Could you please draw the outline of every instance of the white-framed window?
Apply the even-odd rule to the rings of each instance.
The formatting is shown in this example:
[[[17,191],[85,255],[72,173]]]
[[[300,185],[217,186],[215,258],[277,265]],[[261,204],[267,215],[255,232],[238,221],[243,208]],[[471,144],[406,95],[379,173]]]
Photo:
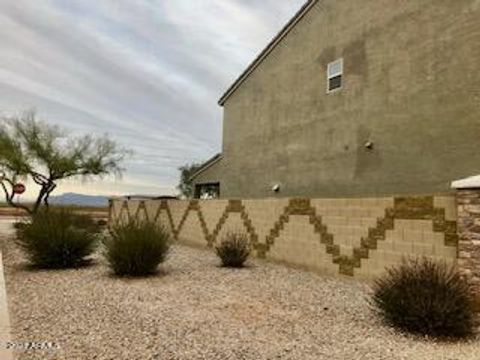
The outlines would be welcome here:
[[[328,64],[327,69],[327,93],[329,93],[340,90],[343,85],[343,58],[342,58]]]

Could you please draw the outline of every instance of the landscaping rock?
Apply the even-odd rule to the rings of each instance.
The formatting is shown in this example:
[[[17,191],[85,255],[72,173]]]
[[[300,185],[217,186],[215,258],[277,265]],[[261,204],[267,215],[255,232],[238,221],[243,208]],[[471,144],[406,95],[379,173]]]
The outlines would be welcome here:
[[[157,276],[143,279],[119,279],[112,277],[105,262],[97,255],[93,266],[76,270],[52,271],[32,271],[25,268],[26,262],[18,248],[10,241],[5,244],[4,258],[13,340],[55,342],[60,348],[56,350],[16,351],[17,359],[116,359],[121,360],[150,359],[207,360],[247,359],[317,359],[448,359],[457,360],[478,359],[480,348],[478,340],[456,343],[438,343],[401,334],[383,325],[370,308],[368,298],[370,290],[367,285],[349,280],[335,279],[260,261],[252,260],[245,269],[220,268],[218,259],[212,251],[194,249],[175,245],[168,259]]]

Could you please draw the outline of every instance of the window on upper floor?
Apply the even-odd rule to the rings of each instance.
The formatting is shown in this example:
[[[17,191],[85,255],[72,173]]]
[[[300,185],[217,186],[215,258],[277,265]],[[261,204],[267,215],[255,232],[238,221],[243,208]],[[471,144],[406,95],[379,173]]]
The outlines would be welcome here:
[[[343,59],[339,59],[335,61],[328,64],[327,69],[327,94],[341,89],[343,81]]]

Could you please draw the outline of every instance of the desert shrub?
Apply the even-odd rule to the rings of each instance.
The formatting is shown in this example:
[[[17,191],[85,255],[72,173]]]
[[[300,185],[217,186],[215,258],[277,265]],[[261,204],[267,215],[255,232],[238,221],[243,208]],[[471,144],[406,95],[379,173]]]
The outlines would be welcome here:
[[[162,226],[149,222],[131,221],[123,224],[117,224],[113,226],[110,232],[110,236],[106,236],[103,241],[105,248],[104,255],[114,273],[119,276],[143,276],[155,273],[159,264],[164,261],[169,250],[170,244],[170,236],[167,230]]]
[[[15,230],[19,230],[23,229],[26,225],[26,222],[24,221],[17,221],[13,223],[13,227]]]
[[[81,266],[87,262],[87,258],[95,249],[97,238],[97,234],[99,230],[92,218],[87,215],[81,215],[73,213],[70,209],[57,209],[43,210],[35,214],[28,220],[17,225],[17,237],[16,242],[26,253],[28,258],[32,265],[42,268],[69,268]]]
[[[402,330],[434,337],[465,337],[472,333],[474,325],[474,298],[467,281],[463,279],[455,268],[448,266],[444,263],[437,263],[427,259],[405,260],[400,266],[389,269],[386,274],[375,282],[374,289],[373,302],[381,315],[388,323]]]
[[[250,255],[250,248],[247,234],[241,233],[228,233],[222,240],[216,248],[216,253],[221,260],[223,266],[230,267],[241,268]]]

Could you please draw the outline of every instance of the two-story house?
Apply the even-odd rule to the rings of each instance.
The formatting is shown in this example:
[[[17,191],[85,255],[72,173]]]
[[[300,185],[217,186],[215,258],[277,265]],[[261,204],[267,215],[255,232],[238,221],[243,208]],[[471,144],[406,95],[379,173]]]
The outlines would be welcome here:
[[[278,196],[337,197],[394,194],[446,193],[452,180],[480,173],[480,0],[309,0],[221,97],[219,104],[224,107],[223,151],[204,165],[193,177],[198,197],[204,192],[218,192],[222,198],[256,198]]]

